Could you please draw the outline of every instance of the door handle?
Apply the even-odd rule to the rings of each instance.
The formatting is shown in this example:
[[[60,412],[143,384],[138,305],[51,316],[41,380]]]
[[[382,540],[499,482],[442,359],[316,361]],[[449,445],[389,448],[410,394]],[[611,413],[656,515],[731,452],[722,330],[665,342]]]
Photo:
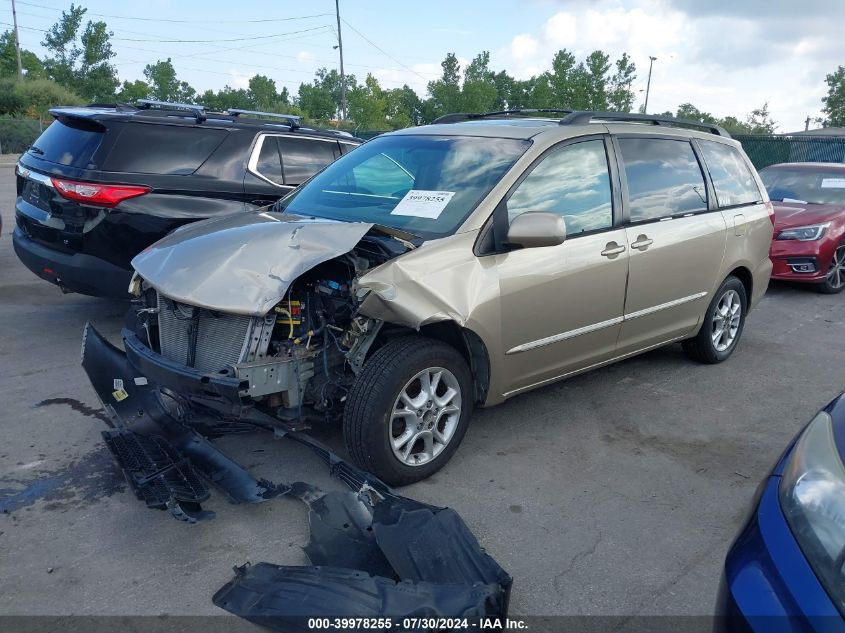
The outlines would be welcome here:
[[[653,242],[653,240],[648,238],[645,234],[639,234],[636,241],[631,244],[632,248],[643,251],[647,249]]]
[[[614,241],[607,243],[605,248],[600,255],[613,259],[623,252],[625,252],[626,248],[624,245],[619,245]]]

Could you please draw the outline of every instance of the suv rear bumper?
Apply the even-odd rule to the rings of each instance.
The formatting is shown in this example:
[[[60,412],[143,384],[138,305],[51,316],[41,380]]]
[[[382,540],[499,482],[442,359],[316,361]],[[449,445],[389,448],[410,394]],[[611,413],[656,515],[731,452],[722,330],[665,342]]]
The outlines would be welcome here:
[[[102,259],[83,253],[68,254],[42,245],[25,235],[19,227],[15,227],[12,240],[15,252],[22,263],[37,276],[59,286],[63,290],[95,296],[129,299],[128,288],[132,273]]]

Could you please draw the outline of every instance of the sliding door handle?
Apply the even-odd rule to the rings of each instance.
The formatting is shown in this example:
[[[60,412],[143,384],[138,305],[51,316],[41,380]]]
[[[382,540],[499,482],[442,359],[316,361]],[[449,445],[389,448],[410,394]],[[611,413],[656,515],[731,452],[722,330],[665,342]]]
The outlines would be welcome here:
[[[607,243],[605,249],[601,253],[601,255],[612,259],[616,257],[621,253],[625,252],[626,248],[624,245],[619,245],[614,241]]]
[[[645,234],[640,234],[637,238],[637,240],[631,244],[631,248],[643,251],[647,249],[653,242],[653,240],[648,238]]]

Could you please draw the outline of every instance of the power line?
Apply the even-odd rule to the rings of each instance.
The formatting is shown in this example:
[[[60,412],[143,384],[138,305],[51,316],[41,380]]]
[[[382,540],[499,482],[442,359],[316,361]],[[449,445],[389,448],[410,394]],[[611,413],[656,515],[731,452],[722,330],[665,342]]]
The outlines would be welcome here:
[[[240,37],[236,38],[195,40],[179,39],[144,39],[136,38],[114,37],[109,38],[117,41],[143,42],[158,43],[220,43],[235,42],[251,40],[260,40],[275,39],[284,36],[326,29],[328,25],[323,25],[315,27],[271,35]]]
[[[371,40],[364,35],[347,21],[346,19],[341,18],[344,23],[357,34],[372,46],[378,50],[383,54],[406,70],[416,75],[425,81],[430,81],[426,77],[406,65],[377,45]]]
[[[295,16],[279,18],[266,18],[250,20],[207,20],[199,19],[185,20],[162,18],[150,18],[86,12],[86,15],[116,19],[156,22],[181,23],[201,23],[214,24],[253,23],[279,22],[310,19],[319,17],[332,16],[332,13],[324,13],[301,16]],[[20,0],[16,0],[19,4],[44,9],[50,8],[40,4],[31,3]]]

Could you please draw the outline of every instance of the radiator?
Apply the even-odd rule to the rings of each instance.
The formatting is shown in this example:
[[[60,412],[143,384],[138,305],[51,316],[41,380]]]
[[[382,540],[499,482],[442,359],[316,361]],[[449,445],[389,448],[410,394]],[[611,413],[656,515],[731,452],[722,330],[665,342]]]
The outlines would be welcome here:
[[[170,299],[158,294],[158,310],[160,351],[163,356],[171,360],[203,371],[214,372],[221,370],[227,365],[235,364],[243,360],[247,350],[246,340],[251,328],[252,317],[243,315],[234,315],[216,312],[176,303]],[[192,329],[196,332],[195,345],[192,341]],[[193,364],[189,361],[193,351]]]

